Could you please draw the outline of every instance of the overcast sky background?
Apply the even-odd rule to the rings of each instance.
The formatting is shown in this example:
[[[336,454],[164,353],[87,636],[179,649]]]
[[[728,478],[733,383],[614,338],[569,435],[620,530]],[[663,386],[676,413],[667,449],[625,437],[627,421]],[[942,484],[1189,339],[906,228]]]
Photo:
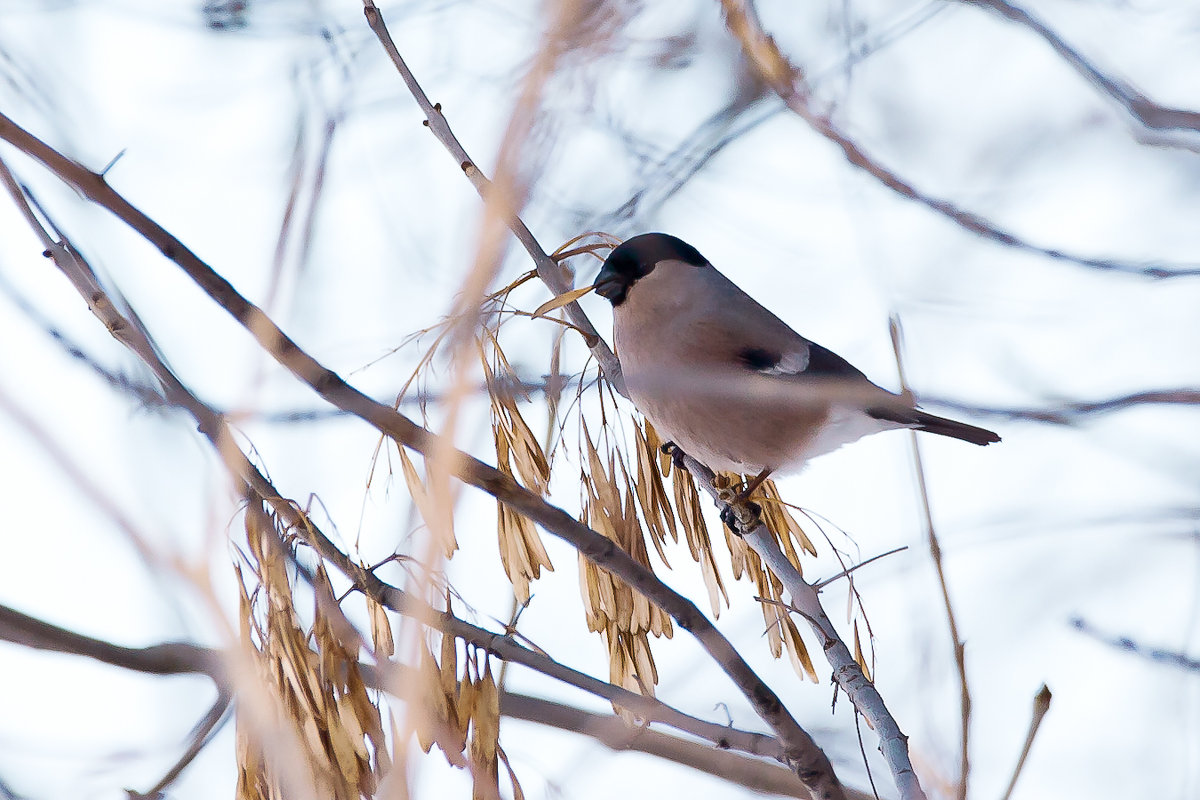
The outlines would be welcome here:
[[[624,22],[597,12],[596,47],[571,53],[548,87],[526,170],[532,181],[525,219],[547,250],[586,230],[674,232],[799,331],[849,359],[882,385],[898,387],[886,320],[895,313],[903,323],[908,381],[935,413],[938,400],[985,407],[1050,408],[1145,390],[1200,387],[1200,277],[1157,280],[1063,262],[986,241],[883,187],[768,95],[724,126],[713,121],[747,86],[736,43],[722,26],[717,3],[613,4]],[[317,358],[379,399],[393,397],[417,361],[420,345],[391,350],[447,312],[475,254],[481,203],[434,137],[353,3],[251,2],[242,27],[213,30],[198,3],[26,1],[0,9],[0,111],[93,170],[123,154],[107,175],[111,184],[210,263]],[[1055,697],[1015,798],[1194,798],[1200,791],[1200,675],[1120,650],[1072,629],[1073,617],[1151,648],[1200,654],[1200,415],[1194,407],[1142,406],[1059,426],[981,414],[968,420],[998,430],[1005,442],[983,449],[926,436],[921,447],[974,692],[972,797],[998,797],[1017,758],[1035,691],[1045,681]],[[794,4],[760,3],[762,20],[856,141],[924,191],[987,217],[1029,242],[1089,258],[1194,266],[1200,261],[1200,132],[1151,133],[1087,83],[1036,36],[990,12],[953,2]],[[50,325],[99,363],[143,382],[148,376],[97,323],[5,199],[0,204],[0,397],[32,418],[155,548],[161,563],[146,564],[110,515],[87,500],[25,420],[0,409],[0,506],[5,512],[0,602],[81,632],[131,646],[181,639],[220,644],[237,623],[231,554],[242,524],[221,467],[184,416],[138,407],[46,334]],[[4,144],[0,153],[148,325],[177,373],[209,403],[247,415],[239,425],[282,491],[321,510],[318,517],[369,562],[421,539],[402,483],[381,472],[367,489],[377,436],[354,420],[272,423],[263,413],[324,409],[152,247]],[[877,683],[907,735],[927,789],[955,776],[957,680],[921,522],[907,435],[891,432],[822,458],[782,484],[784,495],[850,534],[862,557],[910,546],[857,576],[876,638]],[[152,678],[0,643],[0,780],[21,797],[117,798],[155,782],[214,698],[205,678]],[[401,52],[475,160],[489,173],[545,15],[538,3],[420,2],[381,5]],[[1036,12],[1094,63],[1165,105],[1200,109],[1200,6],[1185,2],[1037,3]],[[740,795],[723,782],[527,723],[505,722],[500,737],[531,799]],[[830,686],[805,683],[768,655],[751,586],[736,583],[718,623],[824,747],[849,785],[867,786],[847,701],[829,714]],[[564,663],[606,677],[605,647],[584,628],[573,551],[544,537],[558,571],[539,582],[520,631]],[[509,615],[511,594],[496,557],[493,502],[464,490],[450,578],[486,627]],[[761,722],[687,635],[657,646],[661,698],[701,717],[761,730]],[[310,187],[328,119],[337,121],[307,250],[288,240],[279,289],[268,304],[281,221],[299,152],[303,186]],[[171,791],[182,800],[233,793],[233,726],[229,724]],[[506,327],[505,351],[524,376],[546,372],[554,325],[517,322]],[[436,755],[420,762],[417,797],[463,796],[470,782]],[[513,667],[509,686],[603,711],[604,704]],[[470,402],[459,445],[493,462],[485,402]],[[551,501],[575,512],[580,491],[570,445],[560,454]],[[699,572],[678,548],[663,579],[705,606]],[[208,566],[221,613],[162,563]],[[673,193],[682,165],[729,135],[730,139]],[[611,313],[602,298],[585,298],[584,308],[607,336]],[[531,266],[511,242],[500,283]],[[826,605],[836,623],[844,622],[845,586],[835,586]],[[549,296],[532,283],[513,298],[530,311]],[[882,796],[893,790],[864,729]],[[586,351],[570,341],[565,369],[583,369]],[[806,575],[835,573],[827,546]],[[578,258],[581,285],[596,265]]]

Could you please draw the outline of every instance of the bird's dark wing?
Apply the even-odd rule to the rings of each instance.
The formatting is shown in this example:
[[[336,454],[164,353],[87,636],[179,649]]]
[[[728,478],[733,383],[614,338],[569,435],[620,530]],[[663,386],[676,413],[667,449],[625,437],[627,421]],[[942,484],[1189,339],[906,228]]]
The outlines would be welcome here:
[[[748,369],[766,375],[810,379],[820,378],[853,381],[869,381],[864,374],[844,359],[826,348],[797,336],[788,349],[753,346],[744,347],[737,354],[738,359]]]

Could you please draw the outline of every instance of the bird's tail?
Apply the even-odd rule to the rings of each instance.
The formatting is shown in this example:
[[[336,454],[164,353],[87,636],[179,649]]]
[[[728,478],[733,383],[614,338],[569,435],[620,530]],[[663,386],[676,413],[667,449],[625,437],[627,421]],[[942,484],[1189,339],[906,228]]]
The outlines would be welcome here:
[[[916,409],[904,409],[884,408],[870,411],[871,416],[935,434],[950,437],[981,446],[1000,441],[1000,437],[992,431],[957,421],[941,417]]]

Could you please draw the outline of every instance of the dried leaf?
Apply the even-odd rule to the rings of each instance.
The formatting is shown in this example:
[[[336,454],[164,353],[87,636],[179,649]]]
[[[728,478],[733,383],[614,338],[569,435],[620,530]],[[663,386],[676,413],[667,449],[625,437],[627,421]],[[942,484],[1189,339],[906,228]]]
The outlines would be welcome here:
[[[448,519],[448,527],[441,524],[441,518],[434,507],[426,488],[404,447],[398,445],[397,449],[407,487],[421,517],[429,529],[442,538],[443,550],[446,558],[450,558],[458,547],[453,528],[453,521]]]
[[[456,696],[459,684],[458,675],[457,645],[455,637],[447,633],[442,633],[441,638],[439,667],[437,684],[448,699]]]
[[[873,681],[871,670],[863,653],[857,620],[855,620],[853,628],[854,634],[854,658],[861,668],[868,681]]]
[[[498,761],[497,753],[499,729],[499,693],[490,671],[485,667],[479,680],[475,682],[476,703],[473,710],[470,752],[474,767],[472,771],[473,783],[473,800],[497,800],[499,796]]]
[[[784,616],[784,640],[795,671],[800,678],[805,678],[814,683],[818,683],[818,678],[808,650],[802,639],[800,632],[791,616]]]
[[[376,658],[386,658],[394,655],[395,650],[393,634],[390,620],[384,607],[368,594],[366,600],[370,621],[373,647]]]
[[[479,700],[479,686],[466,675],[459,684],[458,695],[456,729],[464,744],[467,740],[470,723],[475,715]]]
[[[588,286],[566,292],[555,297],[538,307],[533,313],[532,317],[535,319],[542,317],[547,313],[575,301],[589,293],[593,290],[593,286]]]

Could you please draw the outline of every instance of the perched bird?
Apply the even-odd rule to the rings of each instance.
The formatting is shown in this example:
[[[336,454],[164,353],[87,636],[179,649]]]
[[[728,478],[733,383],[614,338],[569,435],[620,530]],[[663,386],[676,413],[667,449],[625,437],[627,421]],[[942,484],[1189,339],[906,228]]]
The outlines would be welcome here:
[[[910,398],[882,389],[840,356],[802,336],[736,286],[686,242],[664,233],[646,233],[629,239],[611,251],[592,287],[613,305],[615,345],[631,400],[664,437],[711,469],[757,476],[738,498],[743,500],[770,472],[797,470],[808,460],[870,434],[893,429],[914,428],[984,446],[1001,438],[991,431],[920,411]]]

